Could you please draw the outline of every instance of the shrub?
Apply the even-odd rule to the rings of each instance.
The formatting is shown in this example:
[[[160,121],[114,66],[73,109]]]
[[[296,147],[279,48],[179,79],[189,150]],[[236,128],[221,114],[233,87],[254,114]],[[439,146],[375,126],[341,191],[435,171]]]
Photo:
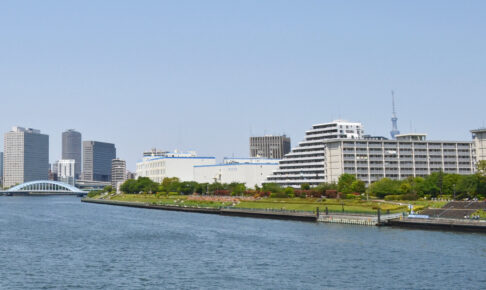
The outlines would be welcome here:
[[[388,195],[383,198],[387,201],[402,200],[402,195]]]
[[[417,200],[418,198],[418,196],[416,194],[412,193],[407,193],[409,194],[395,195],[388,195],[383,198],[387,201],[400,200]]]
[[[277,192],[275,193],[271,193],[270,196],[272,198],[288,198],[289,196],[284,192]]]
[[[342,196],[345,197],[347,199],[359,199],[362,197],[358,194],[359,195],[353,194],[347,194]]]
[[[325,192],[325,196],[328,198],[336,198],[337,196],[337,190],[332,190],[332,189],[330,190],[326,190]]]

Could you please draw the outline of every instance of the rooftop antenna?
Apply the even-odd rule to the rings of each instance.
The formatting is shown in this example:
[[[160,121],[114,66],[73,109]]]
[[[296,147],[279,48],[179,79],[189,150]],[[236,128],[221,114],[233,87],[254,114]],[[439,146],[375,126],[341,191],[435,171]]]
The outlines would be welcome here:
[[[397,122],[398,118],[396,116],[395,103],[394,92],[393,90],[391,91],[392,97],[392,119],[391,117],[392,125],[392,129],[390,132],[391,137],[392,139],[396,139],[396,135],[400,134],[400,132],[397,127]]]

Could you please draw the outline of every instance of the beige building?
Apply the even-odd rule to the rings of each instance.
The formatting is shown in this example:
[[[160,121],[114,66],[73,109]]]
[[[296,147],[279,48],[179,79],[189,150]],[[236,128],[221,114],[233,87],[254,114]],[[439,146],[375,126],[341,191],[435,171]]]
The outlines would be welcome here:
[[[478,161],[482,160],[486,160],[486,128],[482,128],[482,129],[471,130],[473,141],[474,155],[474,159],[475,165]]]
[[[41,180],[47,180],[49,168],[49,135],[41,134],[39,130],[29,128],[17,127],[13,127],[10,132],[5,133],[4,142],[3,186],[8,187],[30,181]]]

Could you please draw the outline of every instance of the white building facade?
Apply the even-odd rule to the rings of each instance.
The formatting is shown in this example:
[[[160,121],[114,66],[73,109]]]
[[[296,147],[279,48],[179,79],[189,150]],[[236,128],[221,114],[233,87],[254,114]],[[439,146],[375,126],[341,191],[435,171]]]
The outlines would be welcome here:
[[[117,158],[112,160],[112,164],[111,175],[112,176],[111,180],[111,184],[114,189],[118,192],[121,185],[125,182],[127,178],[126,161]]]
[[[424,134],[405,134],[396,136],[396,140],[338,140],[326,142],[325,147],[324,160],[325,168],[324,173],[326,182],[337,182],[340,176],[345,173],[353,174],[359,179],[369,184],[382,178],[386,177],[399,180],[409,177],[426,176],[434,172],[452,173],[465,175],[474,173],[472,142],[446,141],[427,141]]]
[[[345,131],[352,135],[341,135],[341,130],[332,132],[333,137],[327,139],[326,135],[314,132],[322,125],[314,125],[312,130],[306,132],[306,140],[280,161],[279,168],[268,178],[268,182],[274,182],[284,186],[297,187],[304,183],[314,186],[324,182],[337,182],[340,176],[345,173],[351,174],[368,184],[385,177],[393,179],[403,179],[408,177],[425,176],[435,172],[442,171],[446,173],[471,174],[475,171],[474,167],[475,153],[473,142],[463,141],[426,141],[426,134],[407,134],[397,135],[395,140],[387,140],[381,137],[364,137],[361,125],[358,132]]]
[[[56,171],[58,180],[60,181],[74,186],[75,185],[76,163],[74,159],[61,159],[56,162],[57,171],[56,169]]]
[[[183,181],[193,181],[194,178],[193,173],[193,167],[200,165],[213,165],[217,163],[215,157],[205,157],[199,156],[194,152],[189,152],[185,153],[181,152],[165,152],[159,151],[160,153],[155,156],[147,156],[143,157],[142,161],[138,162],[136,166],[136,173],[137,177],[147,177],[156,182],[162,182],[165,177],[176,177]]]
[[[306,131],[306,135],[305,140],[298,145],[279,162],[279,168],[268,178],[268,182],[274,182],[286,186],[299,187],[302,183],[307,183],[314,186],[324,182],[326,182],[324,158],[325,141],[339,138],[344,139],[361,139],[364,133],[362,124],[358,122],[349,122],[341,120],[336,120],[332,122],[313,125],[311,130]]]
[[[471,130],[473,141],[474,159],[475,167],[477,163],[478,162],[482,160],[486,160],[486,128],[482,128],[482,129]]]
[[[194,166],[194,181],[201,183],[211,183],[215,182],[224,183],[243,183],[248,187],[261,186],[268,176],[270,176],[278,167],[278,159],[254,158],[224,158],[223,163],[221,164],[207,165],[200,165]]]

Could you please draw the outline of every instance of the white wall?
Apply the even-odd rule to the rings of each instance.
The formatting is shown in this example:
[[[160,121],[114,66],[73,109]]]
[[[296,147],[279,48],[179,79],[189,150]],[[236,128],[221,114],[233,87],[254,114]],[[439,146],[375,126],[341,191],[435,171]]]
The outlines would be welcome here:
[[[278,169],[278,164],[219,164],[221,165],[205,166],[194,166],[194,181],[201,183],[213,183],[215,180],[221,183],[233,183],[231,182],[245,183],[247,187],[253,188],[256,185],[261,186],[268,176],[272,174],[272,172]]]

